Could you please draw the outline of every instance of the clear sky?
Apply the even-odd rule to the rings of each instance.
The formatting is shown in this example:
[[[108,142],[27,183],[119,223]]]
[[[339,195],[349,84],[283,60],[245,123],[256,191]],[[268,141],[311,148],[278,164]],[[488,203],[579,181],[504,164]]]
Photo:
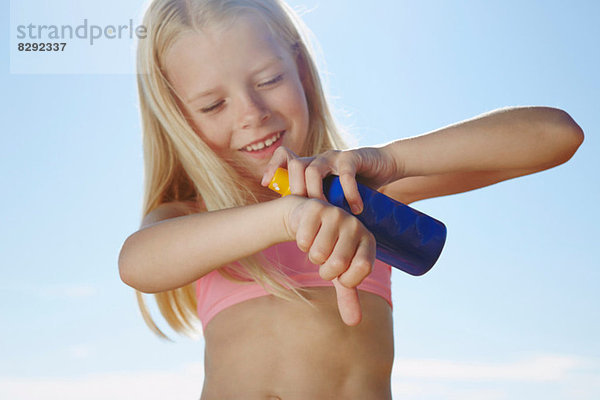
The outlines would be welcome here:
[[[514,105],[542,105],[563,108],[580,124],[587,138],[570,162],[543,172],[467,193],[413,203],[414,207],[443,221],[449,230],[445,251],[432,271],[418,279],[394,270],[393,281],[396,357],[393,379],[394,399],[600,399],[600,264],[597,259],[600,218],[599,142],[600,116],[600,24],[600,1],[405,1],[293,0],[290,4],[311,10],[303,16],[322,46],[326,79],[340,120],[356,135],[359,145],[373,145],[420,134],[497,108]],[[0,399],[191,399],[199,397],[203,374],[203,341],[175,337],[175,343],[160,342],[143,324],[132,292],[118,277],[117,256],[124,239],[138,228],[141,212],[143,165],[135,78],[130,69],[132,39],[123,39],[87,46],[73,40],[65,54],[17,54],[16,23],[42,24],[125,23],[140,16],[144,1],[77,2],[73,0],[46,2],[27,0],[14,3],[12,21],[8,1],[1,8],[4,33],[1,38],[0,107],[4,129],[0,135],[0,219],[1,278],[0,283]]]

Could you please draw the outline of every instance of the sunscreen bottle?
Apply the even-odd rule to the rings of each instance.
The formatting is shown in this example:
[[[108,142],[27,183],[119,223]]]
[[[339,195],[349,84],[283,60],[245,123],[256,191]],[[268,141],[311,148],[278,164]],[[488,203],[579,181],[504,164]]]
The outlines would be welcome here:
[[[431,269],[440,256],[446,237],[446,228],[443,223],[433,218],[370,188],[357,182],[359,191],[364,205],[363,210],[360,214],[355,215],[374,236],[376,240],[376,258],[389,265],[412,275],[419,276],[424,274]],[[323,180],[324,195],[331,204],[341,208],[351,214],[350,208],[345,198],[338,176],[330,175]],[[283,196],[291,194],[289,184],[287,170],[278,168],[268,187]]]

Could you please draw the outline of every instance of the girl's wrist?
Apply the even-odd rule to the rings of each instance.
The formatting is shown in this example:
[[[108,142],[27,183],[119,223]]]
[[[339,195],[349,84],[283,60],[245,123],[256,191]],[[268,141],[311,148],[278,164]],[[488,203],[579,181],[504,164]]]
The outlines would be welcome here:
[[[288,195],[273,201],[277,206],[277,211],[275,215],[277,215],[276,221],[279,221],[278,226],[278,243],[296,240],[295,239],[295,235],[290,223],[292,213],[300,204],[304,198],[293,195]]]
[[[401,142],[397,141],[398,142],[392,142],[383,146],[379,148],[384,160],[390,165],[391,175],[389,178],[387,183],[393,182],[407,176],[406,171],[406,167],[407,157],[403,154]]]

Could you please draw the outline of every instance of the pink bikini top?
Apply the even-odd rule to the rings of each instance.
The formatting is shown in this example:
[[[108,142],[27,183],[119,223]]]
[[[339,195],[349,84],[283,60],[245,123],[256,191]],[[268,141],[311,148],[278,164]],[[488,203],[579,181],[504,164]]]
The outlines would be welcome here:
[[[196,283],[197,311],[204,329],[212,318],[221,311],[235,304],[258,297],[271,295],[258,283],[244,284],[233,282],[222,277],[218,270],[214,270],[200,279]],[[318,266],[310,262],[307,255],[298,248],[295,242],[291,241],[278,244],[263,251],[263,255],[276,265],[281,265],[283,271],[302,287],[320,287],[333,286],[332,282],[322,279],[318,272]],[[362,281],[358,289],[376,294],[384,298],[392,307],[391,294],[391,266],[376,260],[371,274]]]

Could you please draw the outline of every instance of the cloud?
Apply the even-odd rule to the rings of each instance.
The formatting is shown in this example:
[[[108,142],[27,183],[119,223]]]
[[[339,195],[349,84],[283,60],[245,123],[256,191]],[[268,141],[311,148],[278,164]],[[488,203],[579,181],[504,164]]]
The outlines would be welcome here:
[[[72,378],[16,378],[0,377],[0,399],[21,400],[82,400],[94,400],[142,398],[146,400],[162,400],[166,399],[179,400],[199,399],[201,393],[204,376],[203,364],[190,364],[178,370],[168,371],[154,371],[116,372],[100,374],[95,374]]]
[[[512,400],[515,398],[509,396],[501,389],[475,387],[465,388],[452,382],[419,384],[413,383],[404,383],[392,382],[392,391],[393,399],[398,400],[400,399],[405,400]]]
[[[437,359],[405,359],[397,358],[392,373],[392,391],[394,399],[413,400],[510,400],[517,398],[543,398],[547,400],[571,399],[588,400],[600,398],[600,360],[567,355],[540,355],[511,362],[471,362]]]
[[[409,378],[444,379],[478,381],[482,380],[507,381],[554,381],[564,378],[566,374],[575,368],[586,364],[581,358],[571,356],[545,355],[528,359],[505,363],[462,362],[449,360],[433,359],[397,359],[394,366],[393,376],[399,378]]]
[[[512,362],[470,362],[436,359],[397,359],[392,373],[392,391],[394,399],[413,400],[510,400],[523,397],[524,387],[528,388],[527,393],[548,400],[574,398],[579,400],[600,398],[600,363],[596,360],[566,355],[542,355]],[[202,363],[193,363],[171,370],[128,371],[92,374],[78,377],[44,378],[0,377],[0,399],[21,400],[94,400],[143,398],[147,400],[182,400],[199,399],[205,374]],[[90,350],[84,345],[72,347],[73,356],[85,356]]]

